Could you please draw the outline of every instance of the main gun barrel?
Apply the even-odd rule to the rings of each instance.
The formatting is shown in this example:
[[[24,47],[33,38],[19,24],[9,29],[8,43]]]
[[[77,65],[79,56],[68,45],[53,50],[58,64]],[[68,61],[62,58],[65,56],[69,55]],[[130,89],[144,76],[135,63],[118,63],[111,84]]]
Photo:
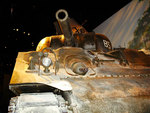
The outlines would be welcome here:
[[[62,32],[64,35],[65,39],[64,44],[65,42],[65,46],[74,46],[75,42],[74,43],[74,38],[71,27],[69,21],[69,19],[67,11],[63,9],[61,9],[57,11],[56,14],[56,18],[58,22]]]

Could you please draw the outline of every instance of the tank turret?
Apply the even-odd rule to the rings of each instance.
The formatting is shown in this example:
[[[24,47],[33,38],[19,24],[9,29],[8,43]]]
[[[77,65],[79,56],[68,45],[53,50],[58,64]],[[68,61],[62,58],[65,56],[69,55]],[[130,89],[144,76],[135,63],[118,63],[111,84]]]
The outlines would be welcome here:
[[[56,12],[56,17],[57,21],[55,22],[54,23],[56,30],[56,31],[58,35],[50,36],[51,37],[46,37],[40,41],[38,45],[36,50],[39,51],[43,51],[41,50],[45,48],[43,47],[50,47],[56,49],[60,47],[66,46],[73,47],[80,47],[87,50],[91,50],[103,52],[107,52],[112,50],[112,46],[110,41],[105,35],[101,34],[97,34],[93,32],[87,32],[84,27],[76,23],[73,19],[69,18],[67,11],[63,9],[61,9]]]

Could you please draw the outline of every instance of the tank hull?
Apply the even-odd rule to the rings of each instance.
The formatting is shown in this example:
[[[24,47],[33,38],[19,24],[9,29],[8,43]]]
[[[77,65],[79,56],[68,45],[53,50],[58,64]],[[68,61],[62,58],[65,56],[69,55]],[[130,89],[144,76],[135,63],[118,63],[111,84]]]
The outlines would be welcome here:
[[[104,59],[109,62],[104,62],[99,64],[98,66],[94,66],[90,67],[91,64],[83,58],[83,56],[86,56],[87,54],[83,49],[79,48],[65,47],[67,48],[60,48],[55,50],[56,56],[63,56],[59,60],[59,68],[60,68],[56,76],[54,73],[53,67],[50,68],[51,73],[47,74],[39,74],[38,63],[35,70],[28,70],[28,66],[29,62],[28,58],[33,55],[33,51],[29,52],[20,52],[18,55],[13,73],[10,83],[9,87],[11,91],[18,95],[24,93],[55,92],[56,89],[62,91],[60,92],[71,91],[74,97],[72,99],[74,104],[76,104],[78,109],[80,113],[93,113],[93,112],[97,113],[101,112],[105,113],[112,112],[116,113],[125,112],[130,112],[134,113],[141,112],[149,112],[150,110],[149,106],[150,106],[150,77],[150,70],[148,67],[143,69],[138,67],[130,68],[127,66],[124,67],[120,65],[118,60],[114,61],[114,59],[107,56],[100,55],[99,57]],[[84,75],[73,75],[69,73],[73,73],[69,67],[70,62],[75,62],[77,61],[84,62],[88,68],[88,72]],[[67,81],[72,86],[65,89],[61,89],[61,87],[58,87],[53,84],[59,81]],[[51,53],[49,55],[53,62],[54,58]],[[73,56],[73,58],[69,57],[69,60],[64,56]],[[67,64],[64,69],[64,62],[66,60]],[[74,57],[76,55],[81,55],[82,57]],[[43,67],[40,68],[43,70]]]

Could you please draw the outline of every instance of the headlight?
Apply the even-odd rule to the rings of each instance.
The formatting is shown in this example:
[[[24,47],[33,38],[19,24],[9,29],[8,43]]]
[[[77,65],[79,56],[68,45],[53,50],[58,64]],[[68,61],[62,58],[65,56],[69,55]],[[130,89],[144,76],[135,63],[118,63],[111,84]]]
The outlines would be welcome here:
[[[48,67],[50,66],[52,62],[50,58],[46,57],[44,57],[43,59],[42,57],[42,62],[43,66]]]

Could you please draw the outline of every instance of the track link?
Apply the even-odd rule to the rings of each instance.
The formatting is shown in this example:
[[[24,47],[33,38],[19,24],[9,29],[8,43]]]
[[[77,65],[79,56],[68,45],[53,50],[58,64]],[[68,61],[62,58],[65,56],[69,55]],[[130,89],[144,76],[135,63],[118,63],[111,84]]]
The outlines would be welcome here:
[[[68,102],[64,100],[64,99],[61,95],[57,95],[53,93],[26,93],[26,94],[24,93],[19,96],[11,98],[10,103],[10,105],[8,107],[8,113],[73,113],[73,111],[69,110],[70,106],[66,105],[68,104]]]

